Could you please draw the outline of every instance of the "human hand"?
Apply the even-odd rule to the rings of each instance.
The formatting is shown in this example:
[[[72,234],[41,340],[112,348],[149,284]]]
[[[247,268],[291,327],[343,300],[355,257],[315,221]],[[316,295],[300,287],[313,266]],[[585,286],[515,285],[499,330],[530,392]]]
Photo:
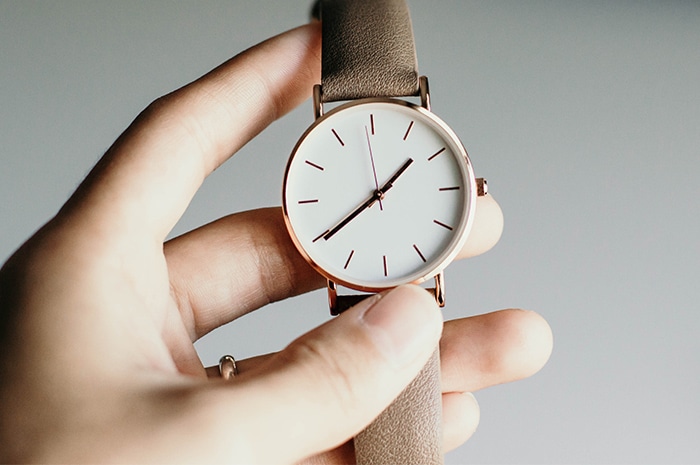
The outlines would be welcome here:
[[[320,34],[317,25],[308,25],[278,36],[236,57],[194,83],[151,104],[120,137],[60,212],[7,262],[0,273],[0,461],[79,462],[192,462],[289,463],[306,460],[331,463],[352,461],[350,439],[388,405],[425,364],[440,337],[442,322],[433,300],[413,286],[400,287],[377,300],[362,303],[297,340],[280,353],[239,362],[240,375],[232,383],[209,378],[193,347],[193,341],[219,326],[270,302],[320,287],[325,283],[297,253],[285,230],[280,209],[265,209],[228,216],[164,244],[165,238],[206,176],[271,122],[304,100],[319,77]],[[445,323],[441,339],[446,449],[464,442],[478,423],[478,406],[468,392],[526,376],[540,369],[551,351],[551,332],[542,319],[532,312],[509,310]],[[501,215],[494,199],[479,199],[475,228],[461,256],[473,256],[490,248],[500,237]],[[401,318],[391,310],[402,306]]]

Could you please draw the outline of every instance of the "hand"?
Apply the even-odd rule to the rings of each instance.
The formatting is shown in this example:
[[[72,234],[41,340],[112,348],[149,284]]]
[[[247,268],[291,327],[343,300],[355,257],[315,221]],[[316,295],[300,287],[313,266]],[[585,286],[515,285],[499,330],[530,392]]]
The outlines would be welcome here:
[[[399,177],[403,174],[414,161],[411,157],[405,161],[401,166],[382,186],[379,190],[379,192],[382,197],[393,187],[393,183],[397,181]]]
[[[374,159],[369,132],[368,128],[365,125],[365,130],[368,147],[373,175],[374,182],[375,186],[375,191],[379,192],[379,188],[378,181]],[[380,196],[379,200],[380,210],[383,210],[382,199]],[[372,132],[374,133],[373,119],[372,120]],[[372,117],[373,118],[373,115],[369,115]]]
[[[384,197],[387,191],[393,187],[393,183],[398,179],[413,162],[413,159],[409,158],[386,183],[383,184],[381,188],[378,187],[369,198],[340,221],[337,225],[323,233],[319,238],[322,238],[327,241],[334,235],[348,224],[360,214],[375,204],[378,200],[381,208],[381,201]]]
[[[422,290],[409,286],[398,288],[376,301],[363,303],[294,341],[281,353],[239,362],[240,374],[232,383],[207,377],[192,342],[215,328],[268,303],[323,286],[323,281],[298,254],[286,233],[279,207],[228,216],[164,244],[165,238],[205,177],[263,128],[307,98],[319,75],[320,34],[318,25],[308,25],[280,35],[236,57],[200,79],[150,105],[120,137],[58,214],[19,249],[0,271],[0,462],[200,462],[291,463],[306,459],[327,463],[351,461],[351,438],[385,408],[422,367],[440,338],[442,320],[434,302]],[[551,349],[551,334],[545,322],[533,312],[508,310],[446,323],[442,335],[445,447],[451,449],[468,438],[478,422],[478,406],[467,392],[530,375],[543,366]],[[478,204],[475,228],[461,256],[481,253],[497,242],[503,221],[497,204],[488,196]]]

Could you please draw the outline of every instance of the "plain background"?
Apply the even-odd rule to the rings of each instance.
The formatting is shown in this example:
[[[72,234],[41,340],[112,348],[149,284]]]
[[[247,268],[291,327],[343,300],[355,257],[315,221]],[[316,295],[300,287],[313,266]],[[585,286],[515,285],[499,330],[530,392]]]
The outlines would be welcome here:
[[[454,264],[447,272],[447,319],[515,306],[537,310],[548,319],[555,333],[555,348],[548,366],[532,379],[476,393],[483,412],[480,428],[469,443],[447,456],[447,463],[700,463],[700,284],[698,278],[700,218],[700,3],[692,1],[410,1],[421,72],[430,76],[434,111],[451,124],[466,144],[478,175],[486,177],[506,216],[505,232],[499,246],[482,257]],[[221,1],[0,1],[0,262],[56,211],[115,138],[150,101],[190,81],[250,45],[307,20],[307,0]],[[178,234],[232,212],[280,203],[282,173],[289,151],[312,117],[309,102],[272,126],[208,179],[173,234]],[[213,333],[197,344],[204,363],[215,364],[221,354],[231,353],[240,358],[280,349],[297,336],[329,318],[322,291],[275,304]]]

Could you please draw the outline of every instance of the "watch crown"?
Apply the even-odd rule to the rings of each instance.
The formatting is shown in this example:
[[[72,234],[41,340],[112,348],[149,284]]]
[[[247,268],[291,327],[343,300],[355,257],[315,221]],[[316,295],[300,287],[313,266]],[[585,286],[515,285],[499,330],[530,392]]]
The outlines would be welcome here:
[[[477,196],[482,197],[488,194],[488,188],[487,181],[483,178],[476,178],[477,190]]]

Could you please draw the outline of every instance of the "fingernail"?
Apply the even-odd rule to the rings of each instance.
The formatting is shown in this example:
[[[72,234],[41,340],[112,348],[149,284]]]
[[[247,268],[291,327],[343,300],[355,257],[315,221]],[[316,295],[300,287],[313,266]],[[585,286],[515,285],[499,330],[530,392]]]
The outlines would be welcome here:
[[[381,296],[362,314],[361,319],[380,352],[393,364],[398,367],[404,366],[411,363],[419,356],[428,353],[436,347],[440,337],[442,317],[433,298],[424,290],[416,286],[403,286],[395,289]]]

